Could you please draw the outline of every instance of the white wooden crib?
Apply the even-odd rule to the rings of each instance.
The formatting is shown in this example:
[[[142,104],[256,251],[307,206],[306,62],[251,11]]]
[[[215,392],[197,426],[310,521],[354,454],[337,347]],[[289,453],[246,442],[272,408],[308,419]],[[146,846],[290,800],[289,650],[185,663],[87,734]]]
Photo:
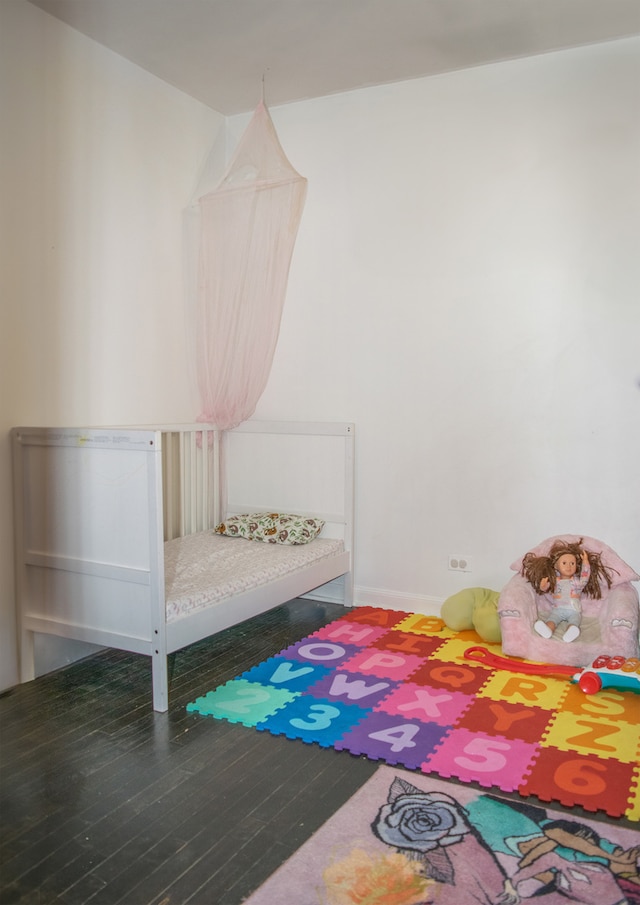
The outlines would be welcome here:
[[[168,710],[168,654],[301,595],[351,604],[353,591],[354,425],[350,423],[248,422],[229,432],[203,424],[115,428],[13,428],[16,575],[21,681],[34,678],[34,632],[39,632],[148,655],[152,661],[153,708],[158,711]],[[285,546],[216,535],[212,529],[231,514],[275,511],[317,517],[326,521],[320,536],[306,545]],[[241,575],[227,575],[230,561],[240,560]],[[182,545],[195,551],[196,561],[187,560]],[[198,594],[189,591],[192,574],[197,577]],[[203,574],[210,589],[203,592]]]

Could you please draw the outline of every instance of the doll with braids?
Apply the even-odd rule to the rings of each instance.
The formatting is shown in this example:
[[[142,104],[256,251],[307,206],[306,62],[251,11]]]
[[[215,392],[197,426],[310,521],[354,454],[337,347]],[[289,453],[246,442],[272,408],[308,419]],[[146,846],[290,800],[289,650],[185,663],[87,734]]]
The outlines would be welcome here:
[[[578,543],[555,542],[546,556],[538,556],[528,552],[523,559],[522,574],[530,583],[538,595],[545,595],[547,603],[551,604],[550,612],[545,611],[534,624],[535,631],[543,637],[550,638],[558,625],[567,623],[562,640],[569,643],[579,637],[581,618],[581,599],[583,595],[596,599],[601,599],[601,578],[611,587],[611,579],[607,569],[602,565],[599,554],[589,554],[581,547],[582,537]]]

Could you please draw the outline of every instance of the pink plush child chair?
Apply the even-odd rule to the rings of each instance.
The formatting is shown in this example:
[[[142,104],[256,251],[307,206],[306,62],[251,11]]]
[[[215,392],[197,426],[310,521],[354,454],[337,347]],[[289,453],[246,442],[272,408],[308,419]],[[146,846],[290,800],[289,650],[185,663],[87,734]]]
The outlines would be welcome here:
[[[516,573],[502,590],[497,604],[501,627],[503,652],[508,655],[546,663],[555,663],[573,666],[588,666],[601,654],[639,657],[639,595],[631,582],[640,580],[640,576],[609,547],[597,539],[579,535],[565,534],[546,539],[531,551],[536,555],[546,555],[555,541],[581,544],[588,552],[601,554],[601,562],[610,572],[612,583],[611,588],[602,583],[602,599],[583,598],[581,630],[580,636],[572,642],[562,641],[562,635],[566,626],[562,626],[548,639],[541,637],[533,627],[537,617],[537,595],[531,584],[521,575],[522,557],[509,567]]]

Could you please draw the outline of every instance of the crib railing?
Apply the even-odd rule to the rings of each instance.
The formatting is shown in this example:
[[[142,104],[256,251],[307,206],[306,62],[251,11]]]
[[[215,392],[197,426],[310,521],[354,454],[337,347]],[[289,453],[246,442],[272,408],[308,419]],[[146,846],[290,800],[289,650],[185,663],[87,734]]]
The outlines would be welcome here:
[[[213,528],[220,520],[221,494],[220,465],[220,431],[210,425],[166,430],[162,432],[162,462],[164,539],[168,540]]]

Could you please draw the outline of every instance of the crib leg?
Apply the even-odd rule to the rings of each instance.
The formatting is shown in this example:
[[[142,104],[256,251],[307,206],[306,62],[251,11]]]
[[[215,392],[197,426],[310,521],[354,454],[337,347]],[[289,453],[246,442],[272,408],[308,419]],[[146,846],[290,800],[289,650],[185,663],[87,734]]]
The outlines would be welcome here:
[[[344,577],[343,601],[345,606],[353,606],[354,589],[353,584],[353,572],[349,571]]]
[[[152,656],[152,674],[153,696],[153,710],[159,712],[164,712],[168,711],[169,658],[166,654],[154,653]]]
[[[22,683],[33,680],[35,676],[34,632],[23,629],[20,632],[20,680]]]

